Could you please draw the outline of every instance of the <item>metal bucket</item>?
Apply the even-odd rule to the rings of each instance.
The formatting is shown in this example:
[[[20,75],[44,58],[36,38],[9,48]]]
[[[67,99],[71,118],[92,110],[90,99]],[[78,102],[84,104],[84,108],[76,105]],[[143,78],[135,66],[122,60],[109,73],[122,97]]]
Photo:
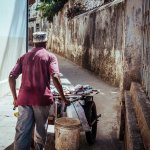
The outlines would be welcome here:
[[[55,146],[56,150],[78,150],[79,148],[80,132],[81,124],[79,120],[80,119],[72,118],[63,117],[61,118],[56,119],[55,124]]]

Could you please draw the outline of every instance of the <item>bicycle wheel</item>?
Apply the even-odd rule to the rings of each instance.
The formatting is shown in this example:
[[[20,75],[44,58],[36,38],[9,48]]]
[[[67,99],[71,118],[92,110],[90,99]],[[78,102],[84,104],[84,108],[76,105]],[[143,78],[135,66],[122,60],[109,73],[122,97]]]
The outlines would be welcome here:
[[[89,145],[90,143],[90,145],[94,144],[95,140],[96,140],[97,128],[97,115],[96,106],[94,102],[95,101],[90,101],[86,103],[84,109],[85,107],[85,114],[90,127],[91,127],[91,131],[85,132],[86,136],[86,139]]]

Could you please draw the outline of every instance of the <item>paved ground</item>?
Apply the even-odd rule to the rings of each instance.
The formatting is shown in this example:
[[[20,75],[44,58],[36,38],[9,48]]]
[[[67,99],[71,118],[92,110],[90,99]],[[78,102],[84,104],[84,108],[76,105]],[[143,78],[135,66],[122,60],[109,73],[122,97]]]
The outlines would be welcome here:
[[[60,68],[60,70],[64,75],[67,78],[71,81],[73,85],[82,84],[88,84],[94,87],[95,88],[100,89],[100,94],[96,95],[94,98],[96,105],[98,113],[102,113],[102,117],[99,119],[97,137],[96,143],[92,146],[89,146],[86,141],[85,138],[84,134],[81,135],[80,148],[80,150],[121,150],[121,144],[118,139],[119,119],[119,113],[120,109],[119,104],[120,103],[118,97],[119,93],[119,89],[115,87],[113,87],[105,83],[91,73],[84,69],[61,57],[58,56],[59,60]],[[0,122],[1,120],[0,127],[0,150],[7,150],[11,149],[11,145],[13,141],[14,136],[16,119],[13,115],[12,104],[12,99],[11,95],[4,96],[6,97],[1,98],[0,105]]]
[[[90,72],[82,68],[63,58],[59,57],[60,63],[60,70],[64,75],[66,77],[71,81],[73,85],[82,84],[88,84],[94,87],[95,88],[100,89],[100,94],[96,95],[94,98],[96,104],[97,110],[97,112],[102,114],[102,117],[99,119],[98,126],[97,140],[95,144],[94,145],[89,147],[90,146],[86,143],[85,136],[82,136],[80,144],[80,149],[83,150],[119,150],[121,149],[121,145],[118,139],[119,123],[119,118],[120,104],[118,96],[119,96],[119,89],[111,86],[107,84],[98,78]]]
[[[12,97],[11,95],[7,95],[3,97],[0,100],[0,150],[4,150],[5,149],[13,143],[13,142],[15,131],[16,117],[15,118],[13,114],[14,114],[12,102]]]

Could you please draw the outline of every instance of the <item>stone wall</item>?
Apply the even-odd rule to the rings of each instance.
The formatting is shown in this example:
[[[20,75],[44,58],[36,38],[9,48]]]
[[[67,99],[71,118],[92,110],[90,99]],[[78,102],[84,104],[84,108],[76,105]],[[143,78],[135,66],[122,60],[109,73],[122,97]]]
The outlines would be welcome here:
[[[49,31],[49,40],[48,44],[50,49],[55,52],[67,58],[100,76],[103,80],[108,81],[112,84],[116,85],[120,85],[120,80],[122,76],[122,56],[123,52],[122,48],[124,37],[123,31],[124,15],[124,6],[121,0],[119,1],[110,3],[75,17],[72,19],[68,20],[68,18],[64,17],[68,7],[71,7],[69,2],[62,11],[55,17],[53,22]]]

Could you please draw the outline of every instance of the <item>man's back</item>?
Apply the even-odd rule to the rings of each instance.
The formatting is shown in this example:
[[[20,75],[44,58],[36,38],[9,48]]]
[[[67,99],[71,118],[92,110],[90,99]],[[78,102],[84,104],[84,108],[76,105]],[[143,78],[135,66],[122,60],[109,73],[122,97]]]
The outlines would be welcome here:
[[[33,48],[31,51],[21,57],[18,61],[16,65],[11,73],[15,75],[16,77],[16,79],[21,72],[22,74],[22,79],[21,86],[19,92],[17,103],[19,105],[47,105],[51,103],[53,98],[52,99],[52,95],[50,91],[50,75],[54,73],[59,73],[58,65],[56,57],[51,53],[47,52],[44,48]]]

